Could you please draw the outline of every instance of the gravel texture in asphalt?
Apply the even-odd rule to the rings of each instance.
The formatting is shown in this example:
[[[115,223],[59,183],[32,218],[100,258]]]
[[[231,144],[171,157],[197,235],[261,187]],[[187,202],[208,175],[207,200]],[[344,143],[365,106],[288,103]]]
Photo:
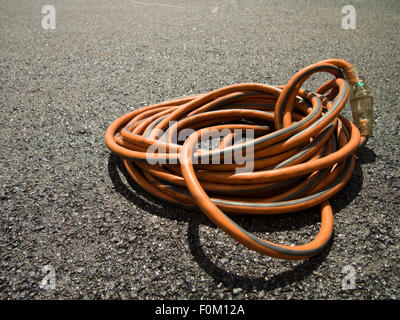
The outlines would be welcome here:
[[[351,1],[356,10],[356,30],[342,29],[342,7],[349,1],[236,1],[130,0],[100,1],[91,0],[45,1],[56,9],[56,29],[45,30],[42,26],[44,1],[10,1],[0,0],[0,181],[0,299],[7,299],[309,299],[376,299],[399,298],[400,276],[399,162],[400,154],[399,141],[400,1]],[[144,193],[127,178],[119,160],[111,155],[104,142],[104,132],[113,120],[133,109],[172,98],[210,91],[231,84],[246,82],[285,84],[298,69],[327,58],[342,58],[356,65],[372,89],[375,99],[375,132],[365,148],[359,152],[356,168],[348,185],[332,199],[335,215],[334,237],[327,249],[317,257],[302,261],[282,261],[255,253],[237,243],[213,225],[201,213],[188,211],[156,200]],[[298,244],[313,239],[319,227],[319,209],[282,216],[238,217],[234,220],[261,237],[282,243]],[[55,268],[55,289],[40,287],[46,264]],[[307,89],[316,89],[325,78],[317,76],[305,84]],[[355,281],[353,290],[345,285],[347,267]],[[343,115],[351,118],[349,105]]]

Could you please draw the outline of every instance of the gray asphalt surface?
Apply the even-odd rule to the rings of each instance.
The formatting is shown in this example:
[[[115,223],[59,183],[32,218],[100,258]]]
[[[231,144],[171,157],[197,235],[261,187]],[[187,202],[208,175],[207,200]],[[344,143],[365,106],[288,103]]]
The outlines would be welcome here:
[[[111,1],[2,1],[0,5],[0,148],[0,299],[378,299],[399,298],[400,279],[399,166],[400,153],[399,143],[400,1],[199,1],[168,0],[136,1],[121,0]],[[213,225],[200,213],[189,211],[160,202],[145,194],[126,177],[119,161],[111,156],[103,140],[105,130],[114,119],[135,108],[177,97],[210,91],[234,83],[249,82],[283,84],[302,67],[327,58],[342,58],[356,65],[371,87],[375,98],[375,135],[358,155],[357,166],[350,182],[332,201],[335,212],[335,235],[329,247],[319,256],[303,261],[284,261],[262,256],[238,244]],[[319,209],[278,217],[239,217],[234,220],[261,237],[284,243],[301,243],[312,240],[319,228]],[[356,30],[343,30],[341,8],[347,4],[354,4],[357,16]],[[44,30],[41,25],[43,4],[53,4],[56,10],[56,30]],[[56,289],[40,289],[45,264],[55,267]],[[345,265],[354,267],[355,290],[342,287]],[[315,77],[305,85],[310,89],[317,89],[324,77]],[[352,118],[348,107],[344,115]]]

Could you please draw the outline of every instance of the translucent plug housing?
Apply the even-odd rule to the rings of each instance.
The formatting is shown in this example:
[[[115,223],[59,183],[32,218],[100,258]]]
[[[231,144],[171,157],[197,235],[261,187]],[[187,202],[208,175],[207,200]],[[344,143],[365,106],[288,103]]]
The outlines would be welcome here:
[[[354,123],[358,128],[362,136],[372,136],[373,132],[373,124],[374,120],[373,115],[373,98],[368,87],[362,78],[358,78],[361,79],[355,83],[351,88],[350,93],[350,102],[352,111],[352,115]]]

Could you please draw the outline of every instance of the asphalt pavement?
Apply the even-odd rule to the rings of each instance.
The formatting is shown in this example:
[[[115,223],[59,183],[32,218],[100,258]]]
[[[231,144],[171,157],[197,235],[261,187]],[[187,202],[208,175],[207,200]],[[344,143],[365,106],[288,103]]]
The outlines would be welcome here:
[[[42,13],[43,1],[32,0],[10,1],[0,0],[0,299],[398,299],[400,290],[399,145],[400,1],[241,1],[237,0],[205,1],[163,0],[139,1],[51,0],[45,2],[55,8],[55,29],[45,29],[48,12]],[[156,200],[142,191],[128,178],[119,160],[111,155],[104,142],[104,132],[113,120],[133,109],[178,97],[211,91],[230,84],[252,82],[277,85],[286,83],[295,72],[310,64],[328,58],[342,58],[356,65],[371,88],[375,99],[375,132],[365,148],[359,152],[355,171],[348,185],[332,199],[335,215],[334,238],[322,254],[303,261],[285,261],[263,256],[251,251],[232,240],[199,212],[193,212]],[[259,236],[272,241],[297,244],[311,240],[318,231],[320,217],[318,208],[283,216],[253,217],[236,217],[236,221]],[[342,29],[342,7],[349,4],[354,5],[356,17],[355,29]],[[316,89],[325,78],[317,76],[306,83],[306,88]],[[351,118],[349,105],[343,115]]]

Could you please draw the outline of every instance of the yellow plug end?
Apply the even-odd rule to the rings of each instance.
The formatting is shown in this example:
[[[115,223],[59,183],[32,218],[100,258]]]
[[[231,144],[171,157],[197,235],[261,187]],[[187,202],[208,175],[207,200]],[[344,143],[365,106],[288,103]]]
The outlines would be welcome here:
[[[370,90],[361,77],[359,77],[357,81],[352,85],[350,92],[350,102],[352,111],[352,115],[354,123],[358,128],[362,136],[372,136],[373,132],[373,124],[374,120],[373,115],[373,98],[371,94]]]

